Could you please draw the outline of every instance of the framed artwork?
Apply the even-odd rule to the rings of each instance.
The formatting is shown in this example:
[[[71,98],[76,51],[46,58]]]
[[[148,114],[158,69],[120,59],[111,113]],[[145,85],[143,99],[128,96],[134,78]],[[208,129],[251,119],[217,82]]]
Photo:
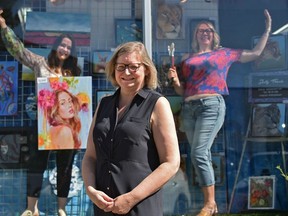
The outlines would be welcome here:
[[[285,114],[286,110],[285,108],[285,104],[281,103],[269,103],[267,104],[256,104],[252,106],[251,135],[253,137],[280,137],[285,136],[285,124]]]
[[[116,41],[116,45],[131,41],[138,41],[142,42],[143,40],[143,33],[142,20],[138,19],[116,19],[115,22]]]
[[[10,61],[0,61],[0,116],[7,116],[16,115],[18,110],[18,62]]]
[[[34,44],[42,44],[44,45],[53,44],[55,40],[60,34],[64,33],[68,33],[72,35],[75,41],[77,47],[82,46],[90,46],[91,21],[91,17],[87,14],[71,13],[65,13],[61,12],[27,12],[26,25],[25,33],[24,38],[25,43]],[[74,27],[77,26],[77,28]]]
[[[93,75],[102,74],[105,72],[106,63],[109,61],[113,54],[113,52],[112,51],[104,50],[101,50],[93,52],[92,60],[93,68]]]
[[[97,97],[96,100],[96,105],[98,105],[102,98],[106,96],[111,95],[115,93],[115,90],[98,90],[96,96]]]
[[[87,144],[87,139],[92,118],[92,77],[84,76],[86,77],[51,77],[49,78],[45,77],[37,78],[38,112],[38,150],[73,149],[85,149]]]
[[[168,71],[171,66],[171,56],[169,56],[168,52],[166,53],[161,53],[159,54],[158,69],[158,77],[161,87],[167,87],[171,86],[171,84],[169,80],[167,75]],[[182,57],[180,53],[175,53],[174,56],[174,63],[177,69],[177,71],[180,71],[180,69]]]
[[[276,71],[274,72],[254,72],[249,74],[249,96],[248,98],[249,102],[256,103],[282,103],[288,100],[288,88],[287,90],[288,82],[288,71]]]
[[[184,39],[185,37],[184,27],[183,20],[183,10],[181,5],[177,3],[163,3],[159,5],[156,12],[157,14],[156,34],[156,38],[159,39]]]
[[[177,135],[179,143],[183,142],[187,142],[187,139],[184,131],[183,131],[181,111],[181,104],[183,101],[183,97],[175,95],[168,95],[164,97],[166,97],[170,104],[170,105],[173,115],[175,123]]]
[[[286,39],[285,35],[271,35],[268,40],[266,45],[262,53],[258,59],[253,62],[253,67],[255,71],[280,70],[288,69],[287,68],[287,54]],[[261,37],[254,37],[252,38],[253,44],[253,48]]]
[[[248,188],[248,209],[274,209],[275,201],[275,176],[256,176],[254,177],[249,177]]]
[[[30,147],[29,145],[36,140],[36,134],[33,129],[29,128],[30,127],[26,128],[6,127],[1,127],[0,134],[0,168],[2,169],[17,168],[25,168],[29,160],[31,154]]]
[[[213,154],[212,157],[212,165],[214,170],[215,180],[215,185],[223,185],[224,183],[225,174],[224,176],[225,171],[224,162],[224,156],[219,154]],[[199,185],[199,181],[197,175],[193,166],[192,165],[193,173],[193,184],[195,185]]]

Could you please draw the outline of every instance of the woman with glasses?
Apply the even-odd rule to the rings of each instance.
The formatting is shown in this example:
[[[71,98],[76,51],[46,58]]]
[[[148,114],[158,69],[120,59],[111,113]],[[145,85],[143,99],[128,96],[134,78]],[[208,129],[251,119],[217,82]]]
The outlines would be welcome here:
[[[193,36],[193,41],[192,45],[193,53],[183,63],[180,80],[177,74],[176,68],[170,68],[168,74],[168,78],[172,80],[175,91],[184,98],[183,107],[182,106],[183,127],[191,147],[191,158],[204,195],[204,206],[197,216],[210,216],[218,213],[215,197],[215,180],[211,157],[211,147],[216,136],[224,121],[225,113],[225,102],[222,96],[228,94],[226,79],[229,68],[233,62],[241,62],[243,63],[255,60],[260,56],[266,45],[271,29],[271,18],[267,10],[264,11],[266,19],[266,28],[264,33],[256,45],[252,50],[245,50],[225,48],[220,46],[220,38],[211,22],[203,21],[196,26]]]
[[[155,91],[158,84],[157,77],[157,71],[144,46],[141,42],[128,42],[119,46],[108,63],[105,70],[108,78],[114,86],[118,88],[114,94],[103,98],[97,108],[90,129],[86,151],[82,163],[82,175],[87,193],[94,204],[94,214],[98,216],[109,216],[123,214],[130,216],[158,216],[163,215],[161,187],[176,174],[180,163],[180,155],[173,116],[168,100]]]

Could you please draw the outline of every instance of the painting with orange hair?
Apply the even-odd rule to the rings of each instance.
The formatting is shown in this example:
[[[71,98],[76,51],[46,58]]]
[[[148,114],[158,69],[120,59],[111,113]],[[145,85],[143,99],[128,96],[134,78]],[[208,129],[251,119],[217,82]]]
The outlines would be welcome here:
[[[90,124],[92,120],[92,82],[91,77],[70,77],[37,78],[38,110],[38,150],[45,150],[70,149],[85,149],[87,140],[89,127],[85,127]]]

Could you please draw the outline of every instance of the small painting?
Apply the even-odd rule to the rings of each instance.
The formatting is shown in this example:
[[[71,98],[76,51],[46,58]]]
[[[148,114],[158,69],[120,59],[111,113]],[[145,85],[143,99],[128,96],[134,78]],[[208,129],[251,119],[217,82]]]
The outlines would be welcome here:
[[[54,77],[49,78],[45,77],[37,78],[38,112],[38,149],[41,150],[77,149],[85,149],[87,144],[87,139],[92,118],[92,77]]]
[[[93,75],[101,74],[105,73],[105,68],[107,63],[110,59],[112,57],[113,53],[112,51],[97,51],[93,52],[93,58],[92,62],[93,66]]]
[[[255,71],[265,71],[270,70],[268,71],[275,70],[283,70],[287,68],[286,51],[287,51],[286,44],[286,39],[284,35],[271,35],[268,40],[266,45],[262,53],[259,58],[256,59],[253,63],[253,67]],[[254,37],[253,40],[253,47],[255,46],[258,41],[259,41],[260,37]]]
[[[156,36],[157,39],[184,39],[185,37],[183,19],[183,10],[181,5],[177,3],[160,3],[162,4],[158,5],[157,11]]]
[[[269,103],[267,104],[255,104],[252,109],[251,135],[254,137],[280,137],[285,136],[285,104],[281,103]]]
[[[131,41],[138,41],[142,42],[143,41],[143,37],[142,20],[134,19],[116,19],[115,22],[116,41],[116,45]]]
[[[248,209],[274,209],[275,195],[275,176],[255,176],[253,177],[249,177],[248,198]]]
[[[10,61],[1,61],[0,64],[0,116],[5,116],[16,115],[18,110],[17,108],[18,106],[18,62]]]
[[[91,17],[87,14],[72,13],[56,12],[37,12],[33,11],[27,13],[26,29],[24,37],[25,44],[42,44],[44,45],[53,44],[55,40],[60,34],[64,33],[68,33],[72,35],[75,41],[77,47],[82,46],[90,46],[91,21]],[[74,27],[77,26],[77,28]]]

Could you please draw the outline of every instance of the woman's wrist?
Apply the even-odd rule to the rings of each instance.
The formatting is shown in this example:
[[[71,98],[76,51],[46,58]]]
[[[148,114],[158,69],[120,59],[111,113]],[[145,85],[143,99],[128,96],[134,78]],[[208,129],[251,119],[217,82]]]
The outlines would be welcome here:
[[[180,83],[179,79],[173,78],[172,81],[174,83],[172,83],[174,87],[180,87]]]

